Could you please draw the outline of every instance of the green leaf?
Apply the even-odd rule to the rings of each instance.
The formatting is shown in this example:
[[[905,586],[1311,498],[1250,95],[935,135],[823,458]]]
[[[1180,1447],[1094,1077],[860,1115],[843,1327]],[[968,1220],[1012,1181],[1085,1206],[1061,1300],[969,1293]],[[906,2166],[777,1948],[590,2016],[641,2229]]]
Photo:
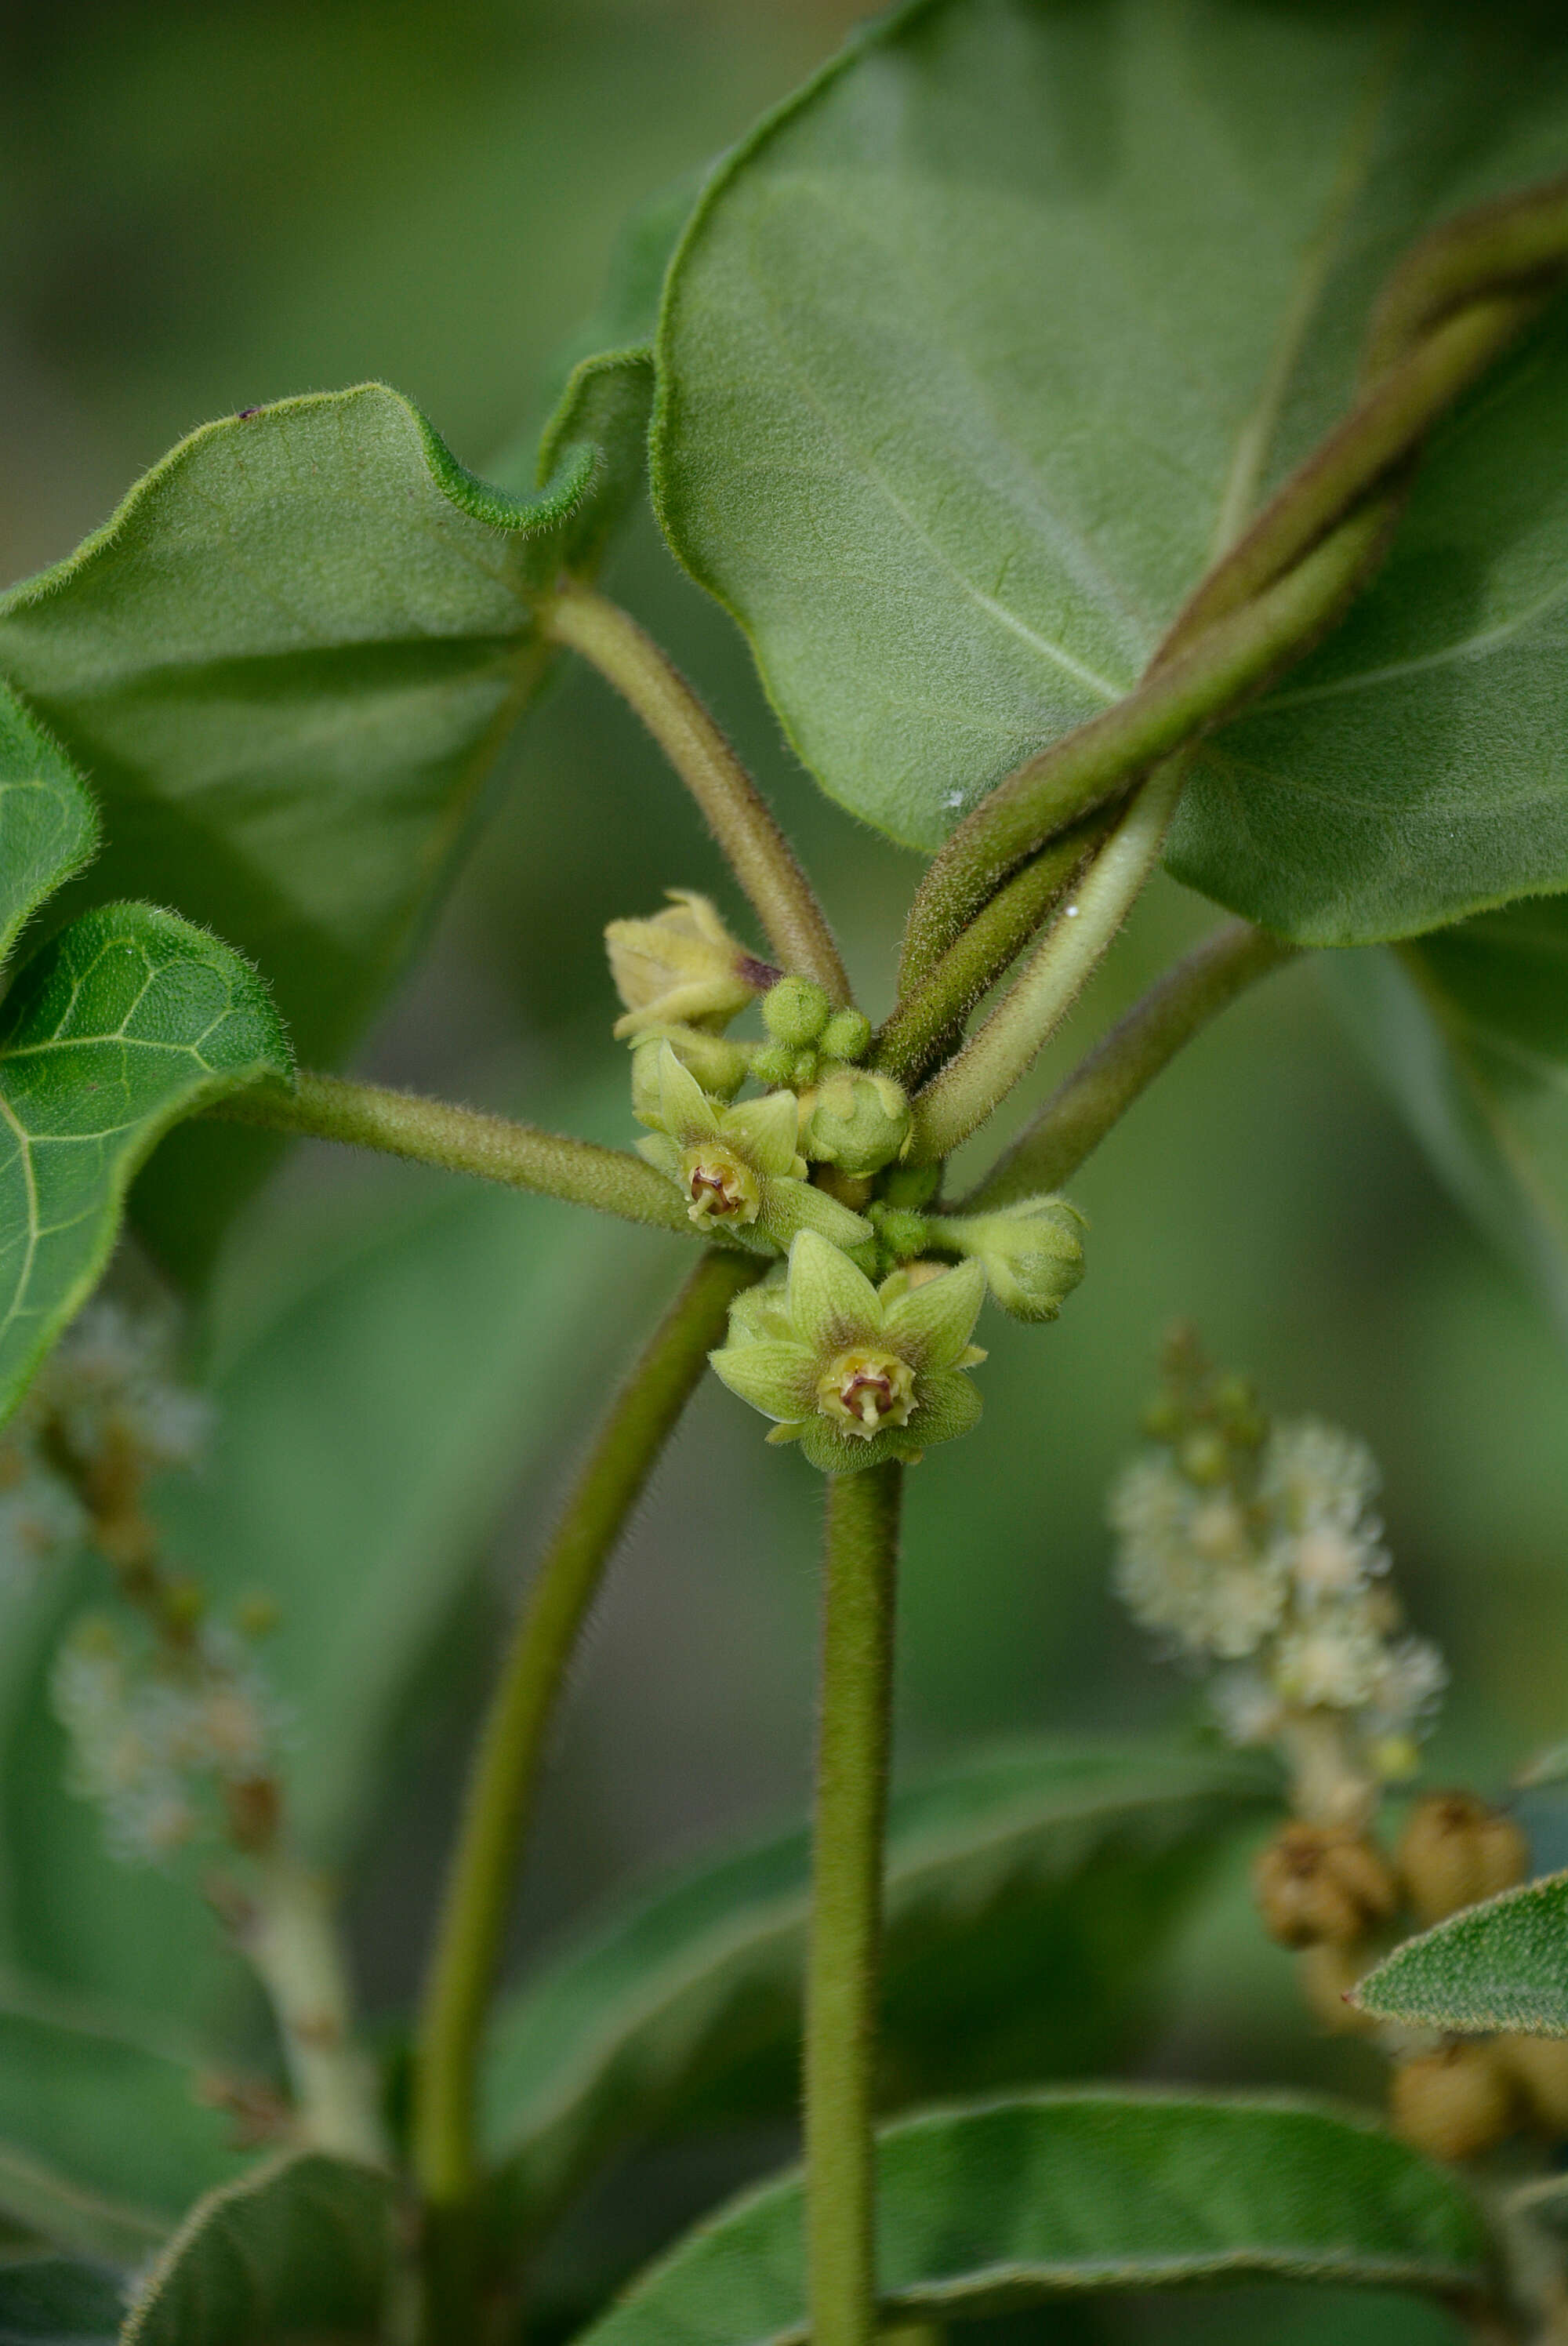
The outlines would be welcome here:
[[[884,2099],[898,2100],[1091,2065],[1112,2053],[1146,1967],[1231,1821],[1257,1798],[1258,1778],[1233,1763],[1137,1749],[1060,1745],[1010,1749],[972,1760],[894,1795],[890,1825],[882,2045]],[[799,2000],[809,1897],[809,1844],[801,1830],[708,1864],[626,1909],[504,2004],[494,2033],[484,2092],[490,2156],[498,2163],[496,2230],[538,2229],[578,2179],[620,2141],[660,2127],[790,2112],[798,2093]]]
[[[1095,2089],[1025,2096],[905,2119],[879,2136],[879,2272],[884,2314],[949,2320],[1019,2308],[1071,2293],[1269,2277],[1461,2293],[1482,2286],[1491,2259],[1481,2212],[1461,2185],[1365,2120],[1324,2106]],[[800,2185],[793,2174],[732,2202],[684,2239],[585,2335],[595,2346],[789,2346],[805,2338]]]
[[[13,1983],[0,1983],[0,2209],[64,2247],[125,2263],[138,2262],[167,2234],[196,2196],[242,2173],[246,2163],[231,2147],[233,2120],[199,2096],[199,2074],[183,2046],[122,2034],[116,2022],[56,2016],[35,1995],[28,2009]]]
[[[1498,2031],[1568,2037],[1568,1874],[1557,1872],[1461,1912],[1401,1945],[1366,1975],[1356,1991],[1356,2003],[1371,2014],[1429,2025],[1456,2033]]]
[[[10,678],[90,778],[105,815],[106,852],[72,902],[145,896],[208,924],[256,963],[272,986],[303,1062],[321,1066],[341,1056],[403,958],[464,843],[502,739],[540,680],[548,657],[534,621],[534,591],[567,560],[587,564],[602,544],[601,499],[623,496],[622,475],[598,448],[586,391],[564,423],[555,474],[537,495],[513,495],[459,465],[423,416],[395,392],[372,384],[282,403],[208,425],[175,447],[73,556],[0,600],[0,672]],[[270,1143],[243,1132],[182,1135],[142,1188],[137,1207],[165,1258],[188,1269],[211,1253],[233,1188],[270,1161]]]
[[[0,968],[7,962],[17,938],[33,913],[92,856],[97,842],[97,821],[91,801],[69,762],[8,690],[0,684]]]
[[[112,1250],[129,1179],[169,1126],[185,1114],[266,1074],[288,1076],[288,1046],[266,991],[244,961],[212,936],[148,905],[119,904],[86,914],[52,940],[23,970],[0,1013],[0,1119],[5,1130],[0,1164],[0,1419],[15,1406],[36,1366],[94,1286]]]
[[[1568,1334],[1568,897],[1529,900],[1436,933],[1398,950],[1334,956],[1321,964],[1331,991],[1450,1188],[1505,1254],[1512,1259]]]
[[[313,2153],[284,2158],[250,2178],[210,2194],[193,2210],[152,2271],[122,2331],[123,2346],[321,2346],[325,2340],[379,2339],[391,2272],[394,2189],[390,2177]]]
[[[1409,13],[1395,0],[1349,9],[1261,9],[1247,0],[1144,0],[1061,11],[1021,0],[916,0],[872,30],[742,146],[710,183],[672,270],[661,331],[654,496],[676,552],[745,626],[792,740],[829,791],[896,839],[928,848],[1019,761],[1128,690],[1227,527],[1307,451],[1349,403],[1369,300],[1410,241],[1454,209],[1559,168],[1568,126],[1568,49],[1546,0]],[[1170,852],[1177,875],[1277,929],[1311,942],[1373,941],[1420,930],[1512,895],[1568,885],[1568,749],[1559,611],[1568,586],[1568,321],[1558,316],[1434,440],[1390,567],[1318,656],[1215,743],[1190,790]]]
[[[54,2341],[54,2346],[113,2346],[120,2323],[124,2298],[116,2277],[103,2268],[52,2257],[30,2257],[0,2267],[0,2346],[44,2346],[44,2341]]]

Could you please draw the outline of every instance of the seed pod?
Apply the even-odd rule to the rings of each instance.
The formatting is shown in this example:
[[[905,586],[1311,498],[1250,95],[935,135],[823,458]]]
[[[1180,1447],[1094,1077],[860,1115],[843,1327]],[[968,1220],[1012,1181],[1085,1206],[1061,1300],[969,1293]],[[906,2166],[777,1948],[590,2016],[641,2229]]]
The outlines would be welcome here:
[[[1339,1828],[1294,1822],[1281,1829],[1256,1860],[1253,1872],[1254,1898],[1267,1931],[1281,1944],[1298,1949],[1324,1943],[1352,1945],[1393,1913],[1398,1902],[1397,1886],[1384,1856],[1372,1841]]]
[[[1495,2039],[1496,2052],[1520,2088],[1535,2119],[1553,2135],[1568,2137],[1568,2039],[1508,2035]]]
[[[1472,2040],[1452,2044],[1407,2060],[1395,2067],[1390,2083],[1390,2122],[1394,2132],[1410,2146],[1447,2163],[1476,2157],[1499,2144],[1514,2129],[1519,2107],[1513,2079],[1492,2042]]]
[[[1412,1909],[1423,1924],[1432,1924],[1462,1909],[1522,1882],[1529,1870],[1529,1844],[1516,1821],[1471,1793],[1463,1790],[1429,1794],[1416,1804],[1406,1824],[1397,1852],[1397,1862]]]

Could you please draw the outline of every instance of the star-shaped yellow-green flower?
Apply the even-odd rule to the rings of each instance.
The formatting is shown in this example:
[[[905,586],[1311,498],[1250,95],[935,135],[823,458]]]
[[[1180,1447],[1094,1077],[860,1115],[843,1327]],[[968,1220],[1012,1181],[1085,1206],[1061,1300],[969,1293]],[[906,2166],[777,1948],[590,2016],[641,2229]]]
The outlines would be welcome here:
[[[785,1251],[799,1231],[812,1230],[837,1247],[853,1248],[873,1239],[870,1223],[805,1178],[807,1165],[797,1150],[798,1108],[795,1094],[781,1090],[732,1107],[718,1108],[667,1043],[660,1046],[657,1065],[657,1128],[637,1144],[641,1154],[680,1188],[694,1223],[748,1240],[760,1236]]]
[[[912,1463],[934,1443],[971,1430],[981,1414],[981,1398],[963,1371],[985,1357],[969,1341],[987,1286],[981,1264],[968,1261],[912,1283],[908,1272],[894,1272],[878,1290],[839,1249],[808,1229],[791,1243],[787,1280],[753,1289],[732,1307],[728,1341],[709,1357],[718,1374],[739,1397],[778,1422],[769,1441],[800,1440],[805,1455],[824,1473],[850,1474],[894,1457]]]

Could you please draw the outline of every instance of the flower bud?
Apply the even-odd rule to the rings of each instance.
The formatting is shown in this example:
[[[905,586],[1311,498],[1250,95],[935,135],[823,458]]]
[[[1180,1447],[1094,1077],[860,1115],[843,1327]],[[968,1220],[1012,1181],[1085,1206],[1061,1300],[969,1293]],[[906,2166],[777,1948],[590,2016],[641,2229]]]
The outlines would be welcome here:
[[[750,1056],[743,1046],[686,1025],[657,1025],[634,1037],[632,1054],[632,1110],[638,1121],[657,1130],[660,1113],[659,1045],[667,1041],[679,1062],[690,1071],[706,1095],[724,1101],[731,1099],[750,1070]]]
[[[1415,1804],[1399,1843],[1397,1862],[1412,1908],[1422,1923],[1429,1925],[1525,1880],[1529,1866],[1529,1845],[1514,1820],[1470,1792],[1455,1791],[1430,1794]]]
[[[816,1091],[802,1099],[801,1145],[809,1158],[835,1166],[852,1175],[870,1175],[897,1158],[908,1143],[912,1127],[911,1109],[902,1087],[887,1076],[844,1069],[829,1076]]]
[[[1253,1869],[1254,1899],[1266,1928],[1277,1943],[1299,1949],[1325,1943],[1352,1946],[1393,1913],[1399,1902],[1396,1882],[1381,1852],[1371,1841],[1339,1828],[1296,1822],[1284,1827],[1258,1855]]]
[[[931,1241],[931,1226],[926,1218],[911,1209],[892,1206],[875,1200],[867,1211],[889,1259],[895,1263],[905,1263],[924,1255]]]
[[[1493,2039],[1495,2052],[1519,2088],[1535,2120],[1553,2136],[1568,2136],[1568,2040],[1532,2035],[1507,2035]]]
[[[673,902],[668,909],[646,920],[617,920],[607,924],[605,934],[612,977],[626,1011],[612,1030],[622,1040],[657,1025],[707,1021],[718,1028],[744,1009],[766,984],[766,971],[729,936],[710,901],[691,891],[668,891]]]
[[[1492,2043],[1474,2040],[1451,2044],[1400,2063],[1390,2079],[1390,2116],[1393,2131],[1409,2145],[1449,2164],[1475,2157],[1497,2146],[1514,2129],[1518,2110],[1515,2087],[1507,2067]]]
[[[779,1044],[769,1044],[755,1050],[751,1056],[751,1071],[759,1081],[770,1088],[787,1087],[790,1085],[797,1055],[789,1046]]]
[[[1064,1199],[1034,1197],[986,1215],[939,1219],[931,1225],[937,1239],[983,1263],[993,1298],[1012,1317],[1039,1324],[1054,1320],[1065,1297],[1084,1276],[1083,1219]]]
[[[833,1014],[817,1040],[823,1056],[846,1063],[860,1061],[871,1045],[872,1031],[870,1020],[855,1009],[845,1009]]]
[[[829,1021],[831,1006],[826,991],[815,981],[800,976],[784,975],[769,990],[762,1001],[762,1017],[769,1035],[779,1043],[798,1050],[816,1042]]]

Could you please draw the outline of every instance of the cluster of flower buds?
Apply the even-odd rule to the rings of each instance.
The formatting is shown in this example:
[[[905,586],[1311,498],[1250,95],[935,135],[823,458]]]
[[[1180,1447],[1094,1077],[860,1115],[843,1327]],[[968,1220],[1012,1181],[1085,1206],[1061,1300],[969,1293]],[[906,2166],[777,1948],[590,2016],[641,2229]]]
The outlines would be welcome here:
[[[1370,1810],[1380,1784],[1411,1775],[1418,1762],[1417,1740],[1447,1679],[1441,1656],[1430,1642],[1403,1634],[1380,1524],[1371,1508],[1380,1480],[1370,1453],[1351,1435],[1311,1420],[1268,1424],[1243,1381],[1213,1375],[1185,1332],[1166,1345],[1165,1389],[1145,1420],[1152,1446],[1125,1470],[1113,1489],[1109,1517],[1119,1540],[1115,1586],[1131,1613],[1186,1658],[1220,1668],[1210,1685],[1211,1700],[1226,1734],[1237,1744],[1276,1744],[1292,1770],[1296,1807],[1311,1821],[1354,1824]]]
[[[771,1440],[795,1440],[823,1472],[846,1474],[893,1456],[910,1461],[975,1423],[981,1402],[963,1371],[983,1357],[969,1341],[984,1292],[1019,1320],[1049,1321],[1083,1274],[1082,1218],[1062,1198],[1034,1197],[987,1214],[945,1216],[932,1206],[941,1168],[908,1165],[915,1122],[909,1096],[894,1078],[864,1064],[873,1038],[870,1023],[857,1009],[835,1006],[820,983],[770,969],[730,938],[712,904],[689,892],[675,892],[673,907],[650,920],[616,922],[606,932],[612,972],[626,1011],[614,1031],[633,1044],[633,1110],[647,1130],[639,1152],[678,1188],[692,1222],[712,1234],[789,1260],[733,1307],[728,1341],[713,1356],[716,1370],[736,1392],[777,1422]],[[723,1031],[738,1013],[759,997],[764,1041],[737,1042]],[[766,1087],[761,1097],[738,1097],[748,1078]]]
[[[173,1372],[173,1330],[164,1318],[135,1319],[116,1302],[97,1300],[83,1311],[43,1367],[0,1439],[0,1579],[30,1578],[39,1566],[91,1539],[118,1566],[133,1566],[150,1537],[139,1504],[147,1477],[163,1468],[190,1464],[199,1449],[209,1420],[206,1402],[178,1383]]]
[[[52,1688],[55,1708],[70,1739],[72,1789],[102,1810],[111,1849],[128,1862],[162,1863],[219,1824],[230,1841],[251,1851],[268,1847],[277,1828],[279,1803],[275,1762],[280,1724],[279,1708],[249,1647],[264,1626],[259,1609],[242,1620],[240,1634],[195,1619],[181,1637],[94,1613],[77,1621],[56,1656]]]

